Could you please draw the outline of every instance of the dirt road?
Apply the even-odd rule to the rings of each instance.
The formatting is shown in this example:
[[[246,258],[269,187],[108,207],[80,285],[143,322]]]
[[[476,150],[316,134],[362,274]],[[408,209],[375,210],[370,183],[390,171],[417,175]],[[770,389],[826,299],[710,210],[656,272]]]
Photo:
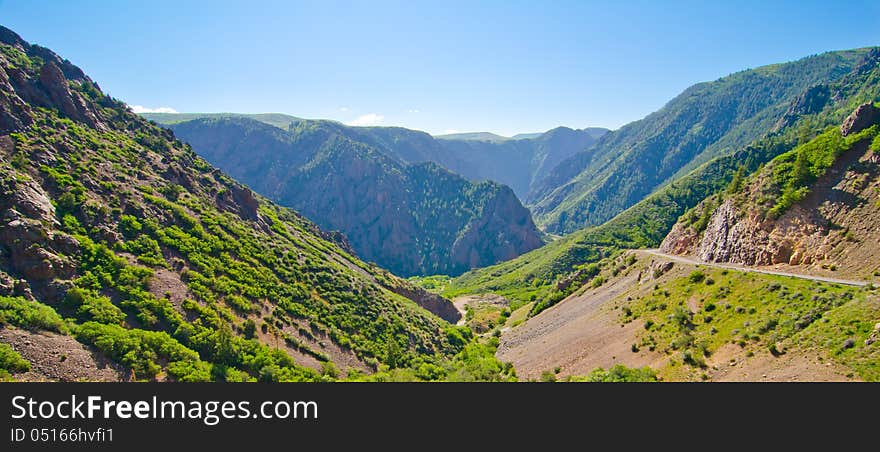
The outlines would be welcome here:
[[[869,283],[865,281],[850,280],[809,275],[750,267],[733,264],[704,262],[699,260],[684,256],[666,254],[657,249],[643,249],[634,251],[683,263],[694,265],[702,265],[739,271],[791,277],[809,280],[847,285],[860,286],[864,286]]]

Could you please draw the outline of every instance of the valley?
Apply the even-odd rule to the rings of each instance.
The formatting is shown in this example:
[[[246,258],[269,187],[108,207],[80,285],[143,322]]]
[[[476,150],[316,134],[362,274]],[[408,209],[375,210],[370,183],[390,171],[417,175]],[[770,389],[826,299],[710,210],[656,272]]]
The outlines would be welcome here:
[[[456,381],[880,381],[880,47],[828,52],[738,72],[687,88],[655,112],[617,129],[560,127],[507,137],[487,132],[431,134],[417,130],[272,113],[158,113],[114,99],[74,63],[0,25],[0,381],[327,382]]]

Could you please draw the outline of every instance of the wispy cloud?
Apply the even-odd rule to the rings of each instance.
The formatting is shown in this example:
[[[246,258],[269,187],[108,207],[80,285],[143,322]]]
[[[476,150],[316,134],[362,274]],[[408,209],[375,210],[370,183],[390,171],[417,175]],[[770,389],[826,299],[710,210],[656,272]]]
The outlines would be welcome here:
[[[171,113],[175,114],[179,112],[170,107],[166,107],[150,108],[139,105],[130,105],[132,111],[137,114],[144,113]]]
[[[342,106],[341,108],[340,106],[338,110],[341,112],[348,112],[349,110],[349,108],[345,106]]]
[[[406,111],[409,113],[420,113],[420,110],[418,109],[410,109]]]
[[[347,123],[348,125],[353,126],[371,126],[381,124],[384,120],[384,116],[380,114],[376,113],[368,113],[357,118]]]

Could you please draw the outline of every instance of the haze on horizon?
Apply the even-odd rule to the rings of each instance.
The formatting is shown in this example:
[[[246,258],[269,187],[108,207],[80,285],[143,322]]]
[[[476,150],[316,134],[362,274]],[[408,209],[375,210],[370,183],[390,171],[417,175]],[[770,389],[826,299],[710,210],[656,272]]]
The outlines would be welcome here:
[[[354,125],[400,126],[436,134],[487,131],[504,136],[549,130],[555,126],[616,128],[650,114],[690,85],[758,66],[793,60],[821,52],[880,44],[880,3],[855,0],[841,6],[819,1],[740,2],[736,3],[678,1],[664,4],[644,1],[609,4],[587,1],[532,5],[497,1],[471,2],[285,2],[241,3],[228,1],[182,3],[160,0],[143,4],[125,4],[104,0],[81,4],[70,2],[0,0],[0,21],[30,41],[54,49],[81,67],[112,95],[144,111],[285,113],[300,117],[331,119]]]

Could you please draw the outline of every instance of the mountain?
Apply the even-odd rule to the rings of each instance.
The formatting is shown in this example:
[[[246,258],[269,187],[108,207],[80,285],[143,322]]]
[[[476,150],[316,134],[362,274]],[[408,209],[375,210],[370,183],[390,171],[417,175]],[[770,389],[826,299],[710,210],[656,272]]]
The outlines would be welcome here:
[[[658,247],[682,215],[690,222],[706,223],[712,210],[694,211],[695,206],[712,196],[726,191],[773,159],[822,134],[829,127],[837,127],[861,104],[880,101],[880,48],[866,53],[850,72],[830,82],[808,88],[792,100],[770,124],[759,139],[703,164],[683,176],[677,178],[602,225],[581,229],[520,257],[485,268],[472,270],[449,282],[444,289],[444,294],[451,297],[469,294],[494,293],[508,298],[514,306],[528,304],[534,315],[566,297],[595,275],[595,264],[626,249],[639,248],[653,248]]]
[[[168,130],[157,127],[131,112],[124,103],[109,97],[77,67],[45,48],[27,43],[9,29],[0,28],[0,274],[0,378],[30,380],[313,381],[341,378],[381,380],[398,379],[504,380],[513,378],[509,369],[493,358],[491,344],[477,343],[469,330],[446,323],[460,317],[449,302],[419,289],[384,270],[353,257],[343,239],[323,231],[297,213],[278,206],[255,194],[198,156]]]
[[[275,113],[243,114],[241,113],[140,113],[140,115],[146,119],[160,124],[167,125],[205,118],[247,118],[255,120],[286,130],[288,129],[291,123],[300,121],[302,119],[287,114]]]
[[[536,138],[542,135],[543,134],[539,132],[537,133],[525,133],[517,134],[511,137],[510,138],[514,140],[523,139],[531,139]]]
[[[474,141],[499,142],[507,141],[513,138],[502,136],[488,132],[471,132],[469,133],[457,133],[441,135],[434,135],[434,137],[438,139],[451,140]]]
[[[509,259],[541,246],[542,241],[529,213],[509,188],[490,181],[471,182],[431,162],[407,163],[420,158],[400,159],[382,144],[406,135],[394,129],[358,129],[327,121],[298,121],[287,132],[247,118],[217,118],[196,120],[172,125],[174,132],[191,144],[199,154],[262,194],[283,205],[294,208],[326,229],[342,231],[361,258],[375,262],[399,275],[458,274],[470,269]],[[428,135],[419,133],[414,137],[432,140]]]
[[[828,276],[841,275],[855,279],[870,278],[880,273],[880,182],[880,109],[869,102],[860,106],[838,127],[830,127],[816,138],[776,157],[758,172],[731,187],[731,191],[710,197],[680,220],[663,242],[661,249],[674,254],[691,254],[704,261],[764,266],[775,265]]]
[[[757,139],[775,127],[798,96],[805,95],[809,89],[827,85],[850,73],[873,49],[859,49],[825,53],[788,63],[772,65],[744,71],[714,81],[693,85],[653,114],[604,136],[593,146],[563,161],[524,198],[532,210],[538,224],[553,233],[569,233],[584,227],[602,224],[666,184],[716,157],[725,155]]]
[[[388,155],[411,164],[433,162],[467,178],[478,181],[491,180],[511,187],[520,199],[524,197],[532,187],[543,179],[553,167],[566,158],[590,146],[608,130],[600,128],[589,128],[578,130],[560,127],[527,139],[484,140],[434,137],[424,132],[398,127],[349,127],[334,121],[296,119],[281,129],[286,130],[295,123],[319,123],[353,140],[367,144]],[[182,135],[191,132],[182,130],[175,118],[181,115],[195,119],[208,116],[197,114],[165,115],[149,114],[147,118],[159,118],[159,122],[181,130]]]
[[[498,358],[512,362],[521,378],[583,381],[880,381],[880,293],[875,285],[880,278],[880,108],[876,102],[880,80],[875,67],[864,66],[846,78],[867,81],[859,86],[829,85],[828,104],[802,97],[789,111],[803,111],[800,106],[813,105],[813,113],[795,120],[789,114],[781,118],[797,122],[821,118],[856,99],[845,100],[847,92],[872,92],[875,100],[858,105],[839,125],[832,125],[778,154],[753,172],[741,165],[726,188],[708,197],[683,215],[663,241],[661,250],[641,250],[605,254],[579,270],[577,277],[559,281],[574,287],[550,308],[525,305],[508,314],[513,323],[499,315],[502,329]],[[492,317],[484,306],[480,316]]]
[[[437,141],[442,145],[440,152],[425,157],[467,177],[480,180],[485,179],[494,180],[510,186],[523,199],[531,190],[545,179],[554,167],[569,157],[593,145],[608,130],[596,128],[577,130],[564,127],[558,127],[532,138],[520,139],[512,139],[500,142],[446,139]]]

